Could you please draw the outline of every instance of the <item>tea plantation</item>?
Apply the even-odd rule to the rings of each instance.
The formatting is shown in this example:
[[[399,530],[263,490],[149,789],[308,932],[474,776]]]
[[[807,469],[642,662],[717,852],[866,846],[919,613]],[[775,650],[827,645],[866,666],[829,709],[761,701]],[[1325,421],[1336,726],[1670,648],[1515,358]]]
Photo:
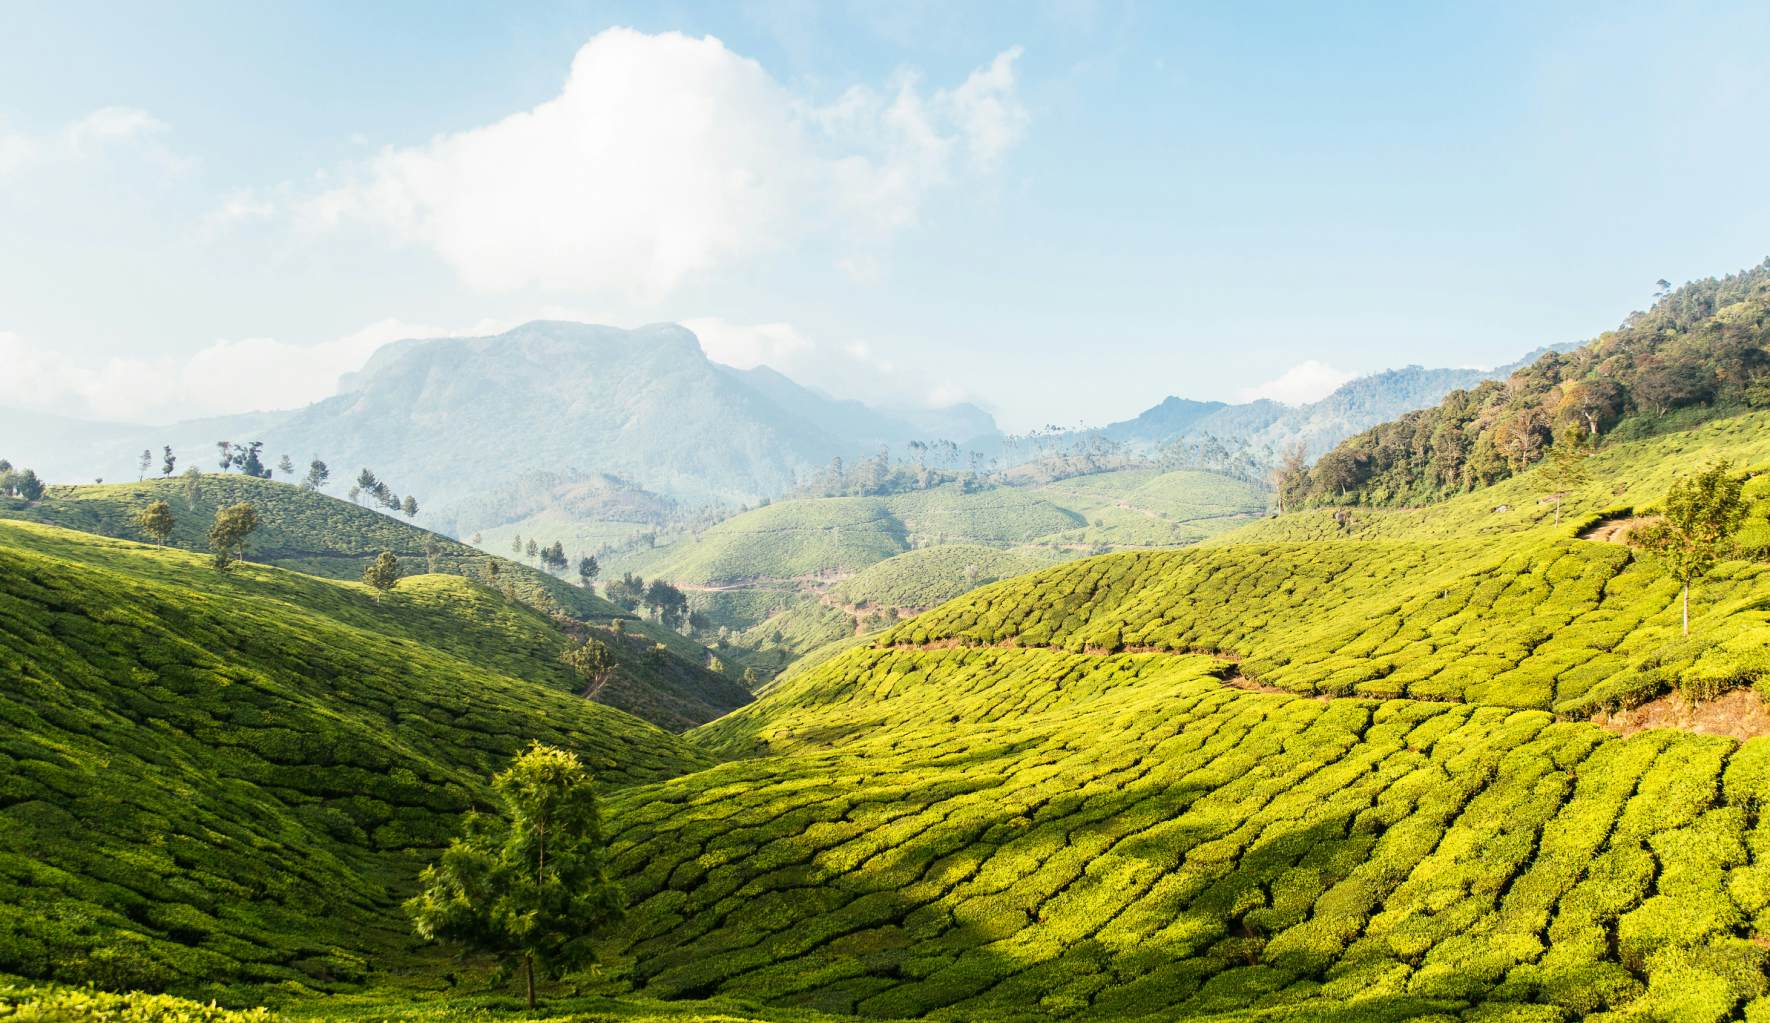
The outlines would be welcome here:
[[[1692,637],[1681,636],[1677,585],[1656,561],[1588,530],[1600,520],[1652,512],[1674,476],[1720,456],[1750,470],[1770,463],[1770,415],[1755,413],[1603,447],[1557,523],[1540,473],[1418,509],[1333,508],[1258,521],[1183,550],[1129,551],[1055,565],[991,583],[787,674],[755,701],[679,737],[574,697],[559,681],[550,620],[496,592],[450,576],[415,576],[379,602],[363,587],[253,565],[221,578],[194,556],[33,525],[0,523],[0,632],[6,636],[0,848],[0,970],[32,978],[0,989],[0,1007],[106,996],[41,985],[43,980],[168,990],[296,1020],[1177,1020],[1770,1020],[1770,738],[1743,726],[1633,731],[1613,724],[1618,709],[1770,690],[1770,476],[1753,477],[1741,547],[1695,587]],[[447,963],[414,943],[395,904],[503,756],[533,736],[578,749],[599,773],[612,872],[626,890],[628,915],[601,938],[602,966],[551,989],[534,1015],[479,962]],[[878,572],[851,576],[844,592],[914,595],[919,582]],[[157,1019],[227,1019],[182,1002]]]
[[[186,550],[206,551],[208,527],[219,509],[244,501],[259,511],[260,528],[250,539],[250,559],[315,575],[354,581],[382,550],[391,551],[400,559],[402,574],[445,573],[491,582],[505,595],[546,615],[602,623],[621,618],[627,639],[615,645],[625,670],[596,698],[668,728],[680,730],[703,723],[748,701],[749,695],[733,681],[703,668],[709,653],[681,634],[642,620],[586,590],[527,566],[497,558],[376,511],[291,485],[237,474],[207,474],[194,481],[182,477],[131,483],[52,487],[45,499],[28,504],[0,496],[0,517],[46,522],[101,535],[139,540],[145,539],[134,516],[152,500],[166,500],[176,520],[170,544]],[[664,644],[669,657],[651,655],[658,643]],[[491,580],[487,570],[495,560],[498,574]]]
[[[379,600],[365,587],[246,564],[223,576],[197,556],[30,524],[0,522],[0,869],[0,971],[123,988],[182,989],[287,981],[321,986],[360,978],[411,946],[393,896],[484,792],[487,775],[533,738],[582,750],[606,785],[627,785],[700,768],[709,760],[681,739],[628,715],[581,699],[557,658],[561,643],[548,619],[456,576],[413,576]]]

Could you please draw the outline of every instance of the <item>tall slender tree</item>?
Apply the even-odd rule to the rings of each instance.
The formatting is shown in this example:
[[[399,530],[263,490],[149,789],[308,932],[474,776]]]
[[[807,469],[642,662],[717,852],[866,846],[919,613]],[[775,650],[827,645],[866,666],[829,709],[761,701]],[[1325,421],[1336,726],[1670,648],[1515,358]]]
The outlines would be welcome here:
[[[492,814],[468,813],[461,834],[420,877],[420,893],[405,904],[422,938],[455,942],[470,950],[500,957],[506,976],[519,968],[524,975],[529,1009],[536,1007],[536,977],[556,977],[595,961],[591,939],[598,929],[623,915],[624,895],[605,869],[605,843],[592,777],[575,754],[536,743],[491,780],[498,806]]]
[[[1743,520],[1746,510],[1742,495],[1744,479],[1734,474],[1731,465],[1723,459],[1694,474],[1679,477],[1668,492],[1659,521],[1628,533],[1629,543],[1657,557],[1681,584],[1682,626],[1684,636],[1690,635],[1689,599],[1693,582],[1704,576],[1731,548],[1731,537]]]

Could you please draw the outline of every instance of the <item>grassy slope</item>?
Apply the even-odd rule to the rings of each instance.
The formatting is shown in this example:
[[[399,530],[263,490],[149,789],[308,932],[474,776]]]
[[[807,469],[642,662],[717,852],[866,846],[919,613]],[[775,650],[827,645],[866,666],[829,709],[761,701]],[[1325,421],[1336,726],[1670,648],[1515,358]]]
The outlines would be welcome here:
[[[1704,590],[1695,645],[1673,645],[1672,587],[1623,548],[1573,539],[1530,504],[1529,521],[1507,520],[1504,492],[1358,525],[1388,539],[1279,540],[1292,528],[1314,536],[1324,520],[1302,515],[1248,530],[1247,543],[1090,559],[993,585],[896,628],[882,646],[851,649],[779,683],[760,701],[693,733],[708,749],[749,758],[617,796],[617,860],[636,903],[613,973],[652,997],[729,995],[829,1011],[973,1020],[1243,1018],[1719,1019],[1770,1012],[1770,817],[1770,742],[1657,731],[1622,738],[1576,718],[1596,701],[1641,697],[1688,673],[1744,674],[1723,655],[1762,656],[1770,579],[1757,564],[1730,562]],[[1660,492],[1671,474],[1718,452],[1752,463],[1770,454],[1770,421],[1747,418],[1608,452],[1580,510]],[[1266,682],[1337,699],[1244,691],[1220,680],[1245,671]],[[1125,649],[1144,646],[1235,650],[1244,660]]]
[[[1162,547],[1195,543],[1263,512],[1268,498],[1256,487],[1219,474],[1189,471],[1124,470],[1034,487],[1003,487],[968,493],[956,485],[892,496],[785,500],[735,517],[695,535],[611,559],[610,571],[630,571],[712,589],[692,594],[693,607],[715,625],[732,628],[742,661],[773,673],[806,652],[882,626],[989,581],[1101,547]],[[976,581],[966,579],[969,565],[977,566]]]
[[[24,523],[0,524],[0,799],[0,970],[124,987],[295,980],[320,985],[357,976],[410,945],[395,905],[427,852],[443,842],[467,807],[485,798],[485,778],[532,738],[578,749],[608,785],[626,785],[701,767],[706,757],[656,726],[573,696],[556,660],[556,632],[540,614],[459,578],[427,575],[409,578],[379,601],[366,588],[248,564],[223,577],[195,555]]]
[[[382,549],[396,553],[406,573],[434,571],[484,579],[488,558],[481,552],[379,512],[282,483],[235,475],[203,476],[191,502],[183,479],[52,488],[44,500],[30,505],[0,497],[0,518],[24,518],[108,536],[143,539],[133,516],[152,499],[168,500],[177,521],[171,545],[196,552],[206,550],[208,528],[218,508],[245,501],[259,510],[261,526],[252,538],[249,556],[258,561],[331,578],[355,580]],[[597,699],[678,731],[702,723],[746,702],[748,697],[735,682],[703,669],[707,651],[679,634],[638,619],[589,592],[529,567],[500,559],[498,584],[508,595],[544,613],[598,622],[621,618],[631,638],[617,647],[623,669]],[[640,656],[655,643],[664,643],[672,657]]]

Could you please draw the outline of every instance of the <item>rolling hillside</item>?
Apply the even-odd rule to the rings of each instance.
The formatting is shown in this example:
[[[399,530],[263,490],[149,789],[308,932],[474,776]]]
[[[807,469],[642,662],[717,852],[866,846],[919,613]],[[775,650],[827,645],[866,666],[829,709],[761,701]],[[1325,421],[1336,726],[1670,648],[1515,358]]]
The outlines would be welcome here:
[[[1751,559],[1730,561],[1701,590],[1696,637],[1677,639],[1676,584],[1623,547],[1574,535],[1615,500],[1649,498],[1701,457],[1770,465],[1770,418],[1754,415],[1608,449],[1576,502],[1581,520],[1554,527],[1548,505],[1495,507],[1532,491],[1530,479],[1421,511],[1373,513],[1343,528],[1327,512],[1285,516],[1183,551],[1120,553],[1054,567],[984,587],[780,683],[756,703],[694,733],[710,751],[747,758],[670,782],[672,809],[648,813],[646,788],[623,796],[621,851],[637,910],[621,944],[632,989],[656,997],[726,995],[873,1017],[1132,1019],[1725,1019],[1768,1009],[1770,900],[1758,814],[1770,794],[1770,722],[1751,687],[1770,670],[1770,573]],[[1630,714],[1659,705],[1674,728],[1642,731]],[[1758,522],[1770,508],[1762,475],[1749,488]],[[1677,691],[1704,694],[1682,719]]]
[[[1133,469],[1093,474],[1037,486],[996,486],[973,490],[956,484],[879,497],[806,498],[774,502],[700,530],[619,549],[605,558],[605,578],[628,570],[685,586],[708,627],[741,662],[773,674],[809,650],[880,628],[981,584],[1044,564],[1101,550],[1190,545],[1265,513],[1269,496],[1258,487],[1228,475],[1190,470]],[[524,524],[543,543],[558,534],[538,517]],[[483,547],[499,551],[509,531],[490,531],[482,537]]]
[[[248,564],[221,575],[199,556],[28,523],[0,522],[0,792],[0,971],[108,986],[202,990],[290,981],[324,989],[409,958],[410,943],[396,909],[424,856],[452,833],[463,810],[485,799],[487,774],[532,739],[578,749],[608,786],[628,785],[697,769],[709,759],[681,739],[636,718],[577,697],[575,680],[557,660],[558,635],[548,619],[481,586],[447,574],[410,576],[379,601],[367,587]]]
[[[0,522],[0,668],[22,681],[0,697],[8,770],[0,777],[0,973],[274,1003],[293,1019],[525,1019],[478,962],[447,966],[412,946],[392,903],[508,750],[535,736],[583,750],[601,774],[611,864],[629,909],[600,939],[600,970],[556,988],[560,1020],[1333,1021],[1692,1021],[1770,1019],[1770,411],[1711,409],[1605,433],[1578,484],[1552,483],[1544,465],[1418,508],[1342,506],[1217,521],[1193,544],[1026,565],[1120,526],[1106,512],[1198,523],[1197,478],[1127,474],[1012,491],[780,503],[646,555],[723,581],[720,600],[767,602],[746,557],[825,571],[822,608],[849,621],[891,600],[936,600],[1002,569],[1005,575],[862,639],[848,634],[738,708],[679,737],[570,695],[552,620],[502,593],[452,575],[415,575],[380,602],[358,584],[252,565],[220,578],[195,555],[28,523]],[[1681,635],[1678,584],[1660,561],[1617,541],[1621,524],[1655,516],[1673,479],[1720,458],[1747,474],[1741,542],[1695,587],[1691,636]]]
[[[22,518],[113,537],[144,539],[134,517],[147,503],[160,498],[171,504],[176,521],[172,546],[206,552],[208,529],[217,509],[245,501],[259,510],[261,526],[251,539],[249,557],[258,562],[354,582],[380,550],[395,552],[405,573],[435,572],[486,581],[490,559],[479,551],[379,512],[286,484],[233,474],[210,475],[193,482],[183,478],[135,483],[52,487],[41,501],[28,504],[0,496],[0,518]],[[675,632],[639,619],[585,590],[527,566],[498,559],[497,588],[544,615],[602,626],[621,618],[626,635],[614,647],[623,669],[597,699],[677,731],[702,723],[748,701],[749,695],[736,683],[703,667],[709,656],[703,648]],[[652,647],[663,643],[669,656],[652,656]],[[565,643],[556,628],[556,643]]]

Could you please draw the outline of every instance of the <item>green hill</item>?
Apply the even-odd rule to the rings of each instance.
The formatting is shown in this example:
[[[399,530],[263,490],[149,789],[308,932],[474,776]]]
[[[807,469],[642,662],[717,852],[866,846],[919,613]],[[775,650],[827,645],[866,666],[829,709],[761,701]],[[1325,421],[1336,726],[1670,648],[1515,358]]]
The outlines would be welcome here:
[[[913,607],[1032,557],[1061,557],[1107,508],[1153,521],[1209,482],[1144,474],[1059,484],[967,505],[957,488],[902,501],[789,502],[649,555],[683,570],[737,572],[764,546],[804,571],[897,537],[892,557],[831,568],[814,599],[848,631],[745,705],[680,737],[569,695],[552,620],[504,594],[452,576],[415,576],[379,602],[359,585],[253,566],[221,579],[193,555],[0,522],[0,668],[22,680],[1,697],[0,972],[265,1000],[297,1019],[525,1019],[472,962],[449,968],[412,947],[392,903],[500,758],[532,735],[583,749],[602,775],[611,869],[629,896],[628,916],[602,938],[599,970],[555,989],[557,1019],[1076,1021],[1691,1021],[1770,1018],[1770,414],[1716,404],[1604,431],[1581,484],[1557,488],[1531,463],[1453,497],[1389,506],[1374,493],[1269,519],[1248,502],[1184,549],[1132,549],[1010,573],[864,639],[852,635],[858,606]],[[1692,635],[1681,635],[1678,585],[1654,559],[1616,541],[1620,524],[1654,514],[1674,478],[1722,457],[1749,475],[1742,541],[1695,587]],[[706,593],[765,623],[816,622],[791,579],[734,574]],[[1049,506],[1070,525],[1025,539]],[[967,528],[990,542],[930,542]]]
[[[704,766],[708,759],[680,739],[627,714],[580,699],[557,657],[560,641],[550,620],[479,585],[452,576],[411,576],[380,600],[366,587],[247,564],[223,576],[195,555],[26,523],[0,522],[0,794],[0,971],[122,988],[284,982],[326,987],[407,958],[410,944],[395,904],[422,860],[456,828],[460,812],[486,798],[486,776],[531,739],[578,749],[611,787],[666,777]]]
[[[809,650],[890,624],[985,582],[1057,560],[1100,550],[1177,546],[1198,542],[1266,512],[1267,493],[1243,480],[1208,471],[1135,469],[1100,473],[1037,486],[1001,486],[973,489],[954,484],[887,496],[792,499],[765,505],[702,530],[618,550],[607,556],[605,575],[628,571],[672,581],[688,589],[709,641],[722,640],[741,662],[773,674]],[[537,517],[523,524],[544,543],[560,529]],[[508,531],[483,538],[489,550],[504,540]]]
[[[1729,561],[1703,587],[1695,639],[1677,639],[1676,586],[1622,546],[1574,537],[1595,515],[1556,528],[1549,505],[1495,511],[1493,501],[1532,492],[1529,476],[1431,509],[1374,513],[1343,527],[1327,512],[1284,517],[1185,551],[1124,553],[1062,565],[984,587],[780,683],[756,703],[693,733],[709,750],[747,758],[671,782],[676,806],[652,814],[645,787],[619,797],[621,863],[638,904],[620,945],[627,982],[647,996],[733,996],[875,1017],[1141,1019],[1723,1019],[1770,1010],[1770,886],[1764,885],[1759,814],[1770,794],[1770,746],[1751,686],[1770,669],[1770,574],[1754,560]],[[1770,417],[1749,416],[1607,449],[1577,507],[1661,491],[1672,475],[1707,457],[1770,458]],[[1678,689],[1698,696],[1685,727],[1634,732],[1627,709],[1663,702],[1674,724]],[[1749,487],[1757,520],[1770,508],[1762,475]]]
[[[232,474],[132,483],[52,487],[42,500],[30,504],[0,496],[0,518],[22,518],[113,537],[144,540],[134,516],[152,500],[167,500],[177,520],[170,544],[190,551],[207,551],[207,532],[217,510],[236,503],[251,503],[259,512],[260,526],[251,539],[248,555],[253,561],[353,582],[382,549],[398,555],[404,573],[445,573],[486,581],[491,560],[480,551],[375,511],[287,484]],[[708,721],[749,700],[748,694],[731,680],[704,669],[708,652],[682,635],[639,619],[586,590],[522,564],[497,559],[496,585],[510,597],[546,615],[602,624],[621,618],[628,636],[615,646],[624,670],[596,698],[674,730]],[[659,658],[649,652],[661,642],[670,656]]]

